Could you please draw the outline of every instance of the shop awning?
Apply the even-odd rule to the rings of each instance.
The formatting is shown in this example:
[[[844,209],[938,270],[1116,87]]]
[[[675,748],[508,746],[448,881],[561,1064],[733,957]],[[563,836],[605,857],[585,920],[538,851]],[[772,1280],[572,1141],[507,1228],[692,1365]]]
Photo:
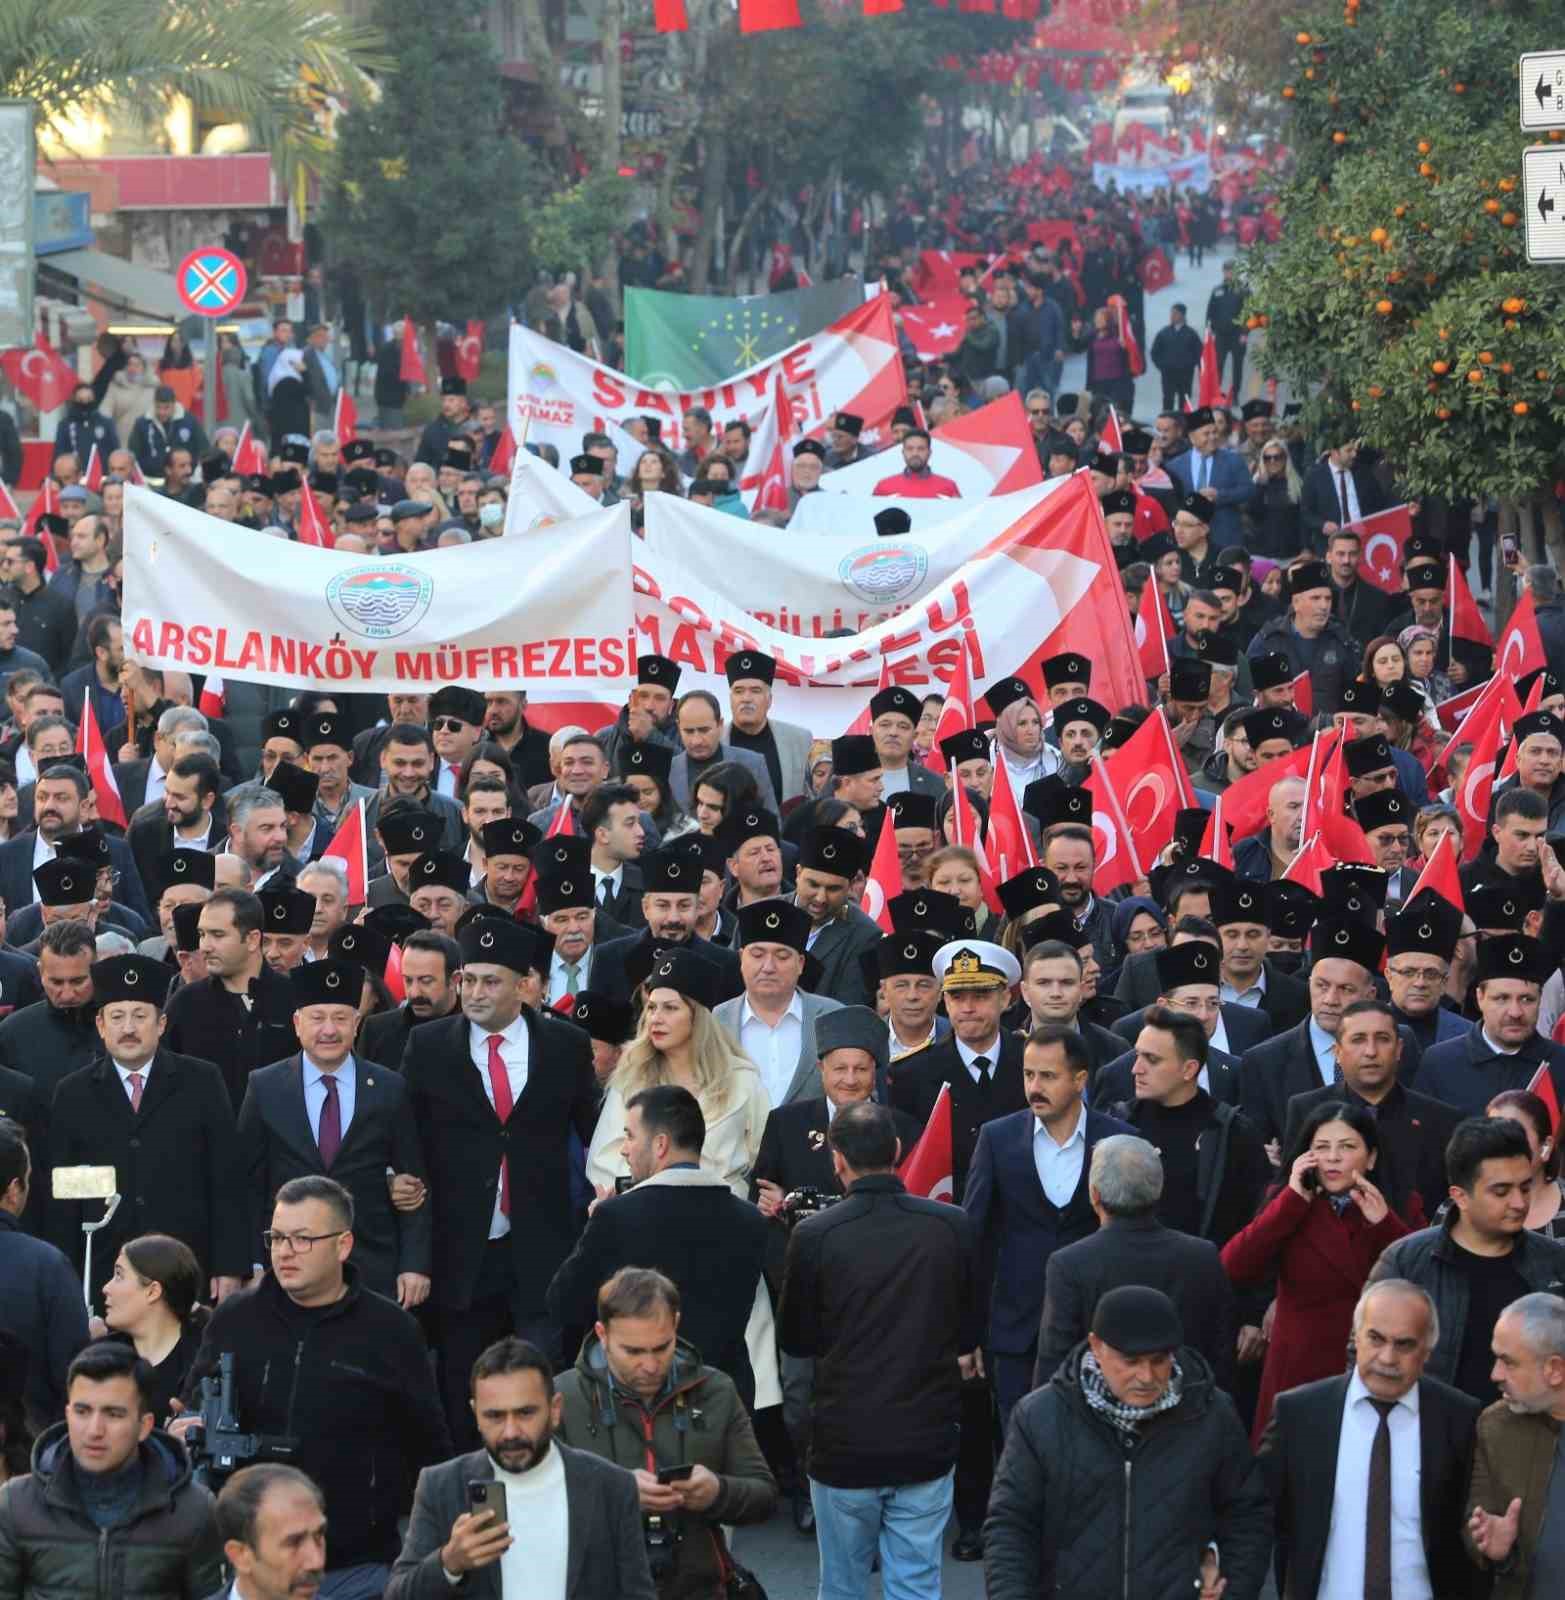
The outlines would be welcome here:
[[[82,292],[103,303],[118,315],[140,316],[174,324],[190,315],[177,298],[174,274],[134,263],[94,249],[77,249],[58,253],[42,259],[39,266],[49,271],[65,273],[76,280]]]

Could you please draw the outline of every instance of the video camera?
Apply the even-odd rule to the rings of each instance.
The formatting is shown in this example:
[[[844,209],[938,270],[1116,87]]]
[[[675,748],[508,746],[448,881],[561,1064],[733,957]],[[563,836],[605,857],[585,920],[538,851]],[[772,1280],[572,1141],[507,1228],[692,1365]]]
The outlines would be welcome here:
[[[195,1479],[215,1491],[228,1476],[243,1466],[257,1461],[288,1462],[296,1455],[300,1444],[297,1438],[246,1433],[241,1430],[234,1395],[235,1356],[231,1351],[219,1356],[219,1375],[200,1380],[199,1425],[186,1431],[184,1441],[193,1465]]]
[[[790,1231],[804,1218],[829,1208],[845,1198],[844,1194],[832,1192],[815,1186],[805,1186],[787,1193],[779,1210],[779,1214],[785,1225]]]

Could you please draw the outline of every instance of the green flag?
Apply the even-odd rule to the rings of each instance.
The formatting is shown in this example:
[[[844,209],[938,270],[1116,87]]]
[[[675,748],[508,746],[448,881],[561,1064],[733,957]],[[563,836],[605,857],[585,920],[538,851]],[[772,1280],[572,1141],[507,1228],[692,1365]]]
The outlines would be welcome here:
[[[718,384],[828,326],[864,302],[863,286],[855,279],[839,279],[826,284],[776,294],[736,297],[688,295],[627,287],[624,296],[627,374],[644,384],[688,391]]]

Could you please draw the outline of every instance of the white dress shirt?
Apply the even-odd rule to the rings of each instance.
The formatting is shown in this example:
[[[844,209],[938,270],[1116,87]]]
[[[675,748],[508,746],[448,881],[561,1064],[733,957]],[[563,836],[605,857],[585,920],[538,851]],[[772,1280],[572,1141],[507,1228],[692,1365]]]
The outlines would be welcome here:
[[[320,1117],[326,1100],[325,1075],[306,1053],[301,1052],[305,1107],[312,1135],[319,1145]],[[339,1107],[340,1137],[346,1140],[356,1101],[355,1059],[351,1053],[333,1075],[336,1083]]]
[[[172,830],[172,847],[178,849],[188,849],[207,851],[211,846],[212,824],[210,812],[207,812],[204,830],[198,837],[187,837],[176,828]]]
[[[525,1090],[529,1068],[529,1040],[524,1016],[520,1015],[501,1033],[500,1057],[505,1066],[513,1107]],[[470,1054],[486,1097],[493,1107],[494,1093],[488,1067],[488,1039],[493,1031],[469,1024]],[[511,1220],[500,1208],[501,1190],[498,1184],[488,1237],[493,1240],[504,1236],[510,1232]]]
[[[1085,1157],[1085,1129],[1086,1107],[1078,1103],[1075,1125],[1063,1142],[1058,1144],[1041,1119],[1036,1117],[1033,1141],[1033,1156],[1040,1183],[1047,1198],[1057,1208],[1065,1208],[1079,1185]]]
[[[785,1012],[774,1027],[753,1011],[747,995],[742,999],[739,1020],[739,1041],[742,1050],[758,1067],[770,1104],[774,1109],[782,1104],[798,1067],[802,1045],[803,1009],[799,994],[796,989]]]
[[[894,1061],[907,1054],[922,1049],[935,1042],[937,1031],[937,1021],[932,1018],[928,1035],[925,1039],[912,1044],[904,1044],[896,1032],[894,1025],[888,1021],[889,1058]]]
[[[594,880],[594,897],[597,905],[602,906],[605,894],[605,883],[608,887],[608,895],[612,898],[621,892],[624,875],[624,866],[621,862],[610,872],[606,873],[595,867],[591,868]]]
[[[1521,1046],[1509,1047],[1500,1044],[1489,1035],[1486,1028],[1481,1027],[1480,1031],[1483,1043],[1493,1053],[1499,1055],[1515,1055],[1519,1053]]]
[[[567,964],[556,951],[551,958],[547,998],[551,1005],[570,993],[566,968]],[[590,965],[594,947],[590,945],[576,964],[578,973],[577,992],[590,987]]]
[[[1356,1370],[1349,1380],[1337,1451],[1331,1520],[1316,1600],[1363,1600],[1371,1452],[1380,1417]],[[1391,1567],[1393,1600],[1431,1600],[1432,1592],[1421,1531],[1420,1487],[1421,1467],[1419,1391],[1416,1383],[1387,1416],[1391,1445]]]
[[[147,774],[144,801],[146,803],[162,798],[165,792],[167,775],[155,755],[150,758]]]
[[[152,1063],[151,1059],[141,1067],[132,1069],[124,1066],[117,1059],[113,1062],[128,1100],[134,1103],[134,1094],[130,1079],[134,1073],[140,1076],[142,1092],[144,1094],[149,1081]]]
[[[32,864],[34,871],[43,864],[56,858],[58,852],[55,846],[49,843],[39,831],[35,836],[35,845]],[[31,882],[31,903],[39,903],[40,897],[36,882]],[[18,778],[22,782],[19,771]]]
[[[459,768],[437,758],[437,772],[433,788],[436,793],[452,798],[458,798]]]
[[[994,1075],[999,1063],[1002,1046],[1002,1036],[998,1032],[984,1049],[972,1049],[959,1039],[953,1037],[959,1056],[976,1086],[980,1082],[981,1074],[979,1069],[974,1066],[975,1059],[982,1054],[988,1061],[990,1082],[994,1082]]]

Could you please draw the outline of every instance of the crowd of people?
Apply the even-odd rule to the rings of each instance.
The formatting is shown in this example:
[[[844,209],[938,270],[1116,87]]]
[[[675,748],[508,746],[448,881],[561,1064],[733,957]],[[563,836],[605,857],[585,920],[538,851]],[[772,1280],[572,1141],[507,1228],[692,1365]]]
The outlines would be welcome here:
[[[651,654],[607,727],[533,727],[526,696],[454,684],[377,699],[197,680],[127,662],[118,613],[124,485],[137,477],[249,534],[297,538],[307,485],[344,550],[414,552],[501,534],[496,414],[451,379],[412,459],[324,431],[275,438],[266,474],[235,476],[228,434],[197,438],[158,388],[96,490],[82,483],[99,401],[84,384],[54,461],[60,513],[0,528],[0,669],[8,711],[0,764],[0,1600],[89,1592],[237,1598],[756,1596],[744,1531],[786,1510],[819,1555],[822,1598],[939,1594],[944,1558],[983,1563],[991,1596],[1260,1595],[1384,1600],[1545,1594],[1565,1573],[1555,1441],[1565,1417],[1565,1226],[1557,1122],[1564,1095],[1565,613],[1554,568],[1515,561],[1549,659],[1517,683],[1512,764],[1480,821],[1453,798],[1467,750],[1445,748],[1440,703],[1495,673],[1493,654],[1449,633],[1446,568],[1469,557],[1477,509],[1424,500],[1390,593],[1361,577],[1359,519],[1396,499],[1395,464],[1359,452],[1350,422],[1310,439],[1266,401],[1137,418],[1117,387],[1065,396],[1044,347],[1019,340],[995,373],[920,368],[910,376],[930,411],[1006,373],[1022,388],[1044,472],[1090,474],[1132,610],[1156,593],[1175,622],[1168,670],[1115,710],[1093,698],[1093,662],[1069,650],[988,684],[973,725],[937,742],[943,699],[890,686],[868,702],[868,732],[832,736],[772,716],[773,660],[748,649],[727,656],[727,696],[686,688],[677,662]],[[1089,773],[1158,717],[1197,797],[1144,882],[1101,895]],[[692,409],[676,455],[644,418],[628,474],[600,434],[562,467],[596,500],[680,490],[728,509],[748,438]],[[1310,783],[1292,769],[1318,734],[1344,770],[1336,838],[1362,836],[1363,853],[1296,882]],[[958,813],[986,821],[1002,763],[1038,861],[997,884]],[[1012,329],[1011,289],[1041,318],[1060,264],[1048,253],[970,294],[973,317]],[[860,418],[841,414],[794,458],[795,496],[869,452]],[[1213,802],[1271,767],[1263,821],[1208,844]],[[909,415],[886,447],[897,494],[928,492],[928,436]],[[129,824],[109,821],[75,736],[92,710]],[[363,904],[328,844],[361,800],[371,837]],[[886,828],[901,879],[881,922],[860,906]],[[1444,847],[1464,865],[1421,888],[1420,870]],[[308,365],[287,324],[270,370]]]

